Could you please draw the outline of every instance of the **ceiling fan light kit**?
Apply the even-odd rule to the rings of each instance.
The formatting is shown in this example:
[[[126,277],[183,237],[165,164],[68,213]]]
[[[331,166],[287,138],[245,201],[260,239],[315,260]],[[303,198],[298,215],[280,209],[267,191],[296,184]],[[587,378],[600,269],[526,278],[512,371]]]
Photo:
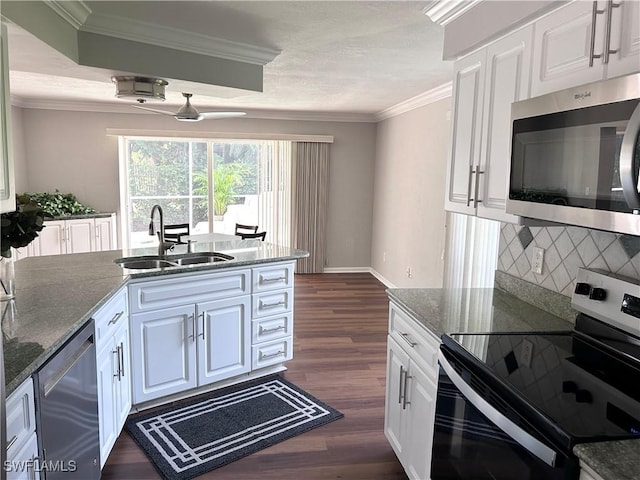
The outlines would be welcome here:
[[[128,76],[114,76],[110,78],[116,85],[116,98],[135,98],[138,102],[143,103],[148,100],[165,101],[165,88],[169,83],[162,79],[150,77]]]

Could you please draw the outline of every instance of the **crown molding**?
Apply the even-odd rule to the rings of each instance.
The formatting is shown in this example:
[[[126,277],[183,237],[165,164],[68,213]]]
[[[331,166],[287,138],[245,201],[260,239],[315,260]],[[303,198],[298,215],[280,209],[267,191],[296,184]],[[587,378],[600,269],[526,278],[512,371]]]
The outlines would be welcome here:
[[[112,15],[98,14],[92,14],[80,28],[80,31],[114,37],[126,40],[151,44],[168,48],[253,64],[264,65],[273,60],[282,51],[227,40],[187,31]]]
[[[434,0],[421,11],[434,22],[439,25],[444,26],[459,17],[478,4],[481,0],[467,0],[463,1],[457,0]]]
[[[120,104],[116,103],[76,101],[63,101],[46,99],[28,98],[11,95],[11,104],[17,108],[84,112],[150,115],[156,114],[133,108],[131,104],[125,103]],[[377,121],[374,114],[347,113],[337,112],[315,112],[261,109],[245,109],[241,107],[233,107],[244,111],[248,114],[241,118],[248,119],[283,120],[302,121],[335,122],[366,123],[373,123]]]
[[[452,82],[447,82],[447,83],[416,96],[379,112],[375,115],[376,121],[381,121],[436,102],[452,96]]]
[[[42,0],[46,5],[59,15],[66,21],[75,28],[78,29],[83,25],[91,13],[91,9],[81,0],[66,0],[62,1],[58,0]]]

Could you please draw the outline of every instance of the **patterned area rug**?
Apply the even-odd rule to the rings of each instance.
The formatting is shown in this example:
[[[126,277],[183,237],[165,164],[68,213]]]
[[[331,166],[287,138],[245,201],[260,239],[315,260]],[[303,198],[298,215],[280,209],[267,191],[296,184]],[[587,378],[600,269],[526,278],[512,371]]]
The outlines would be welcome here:
[[[258,381],[239,385],[213,392],[205,397],[200,396],[195,400],[188,400],[154,412],[129,416],[125,428],[147,455],[165,480],[187,480],[279,442],[343,417],[341,413],[327,405],[280,377],[269,377]]]

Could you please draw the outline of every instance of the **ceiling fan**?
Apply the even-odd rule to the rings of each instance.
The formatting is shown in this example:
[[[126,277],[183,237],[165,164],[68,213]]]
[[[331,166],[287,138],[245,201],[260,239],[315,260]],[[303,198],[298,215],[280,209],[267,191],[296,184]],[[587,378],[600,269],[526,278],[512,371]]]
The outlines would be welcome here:
[[[193,95],[189,93],[181,93],[186,99],[186,103],[175,113],[163,110],[140,106],[141,105],[134,105],[134,107],[156,113],[174,116],[177,120],[184,121],[199,121],[205,119],[214,119],[238,117],[246,115],[246,112],[236,111],[218,111],[200,112],[190,104],[190,99]],[[140,104],[145,101],[139,99]]]

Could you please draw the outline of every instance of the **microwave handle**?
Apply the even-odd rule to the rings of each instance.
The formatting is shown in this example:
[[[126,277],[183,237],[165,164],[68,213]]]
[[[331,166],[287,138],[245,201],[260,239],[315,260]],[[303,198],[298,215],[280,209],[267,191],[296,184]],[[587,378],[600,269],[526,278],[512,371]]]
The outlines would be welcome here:
[[[640,103],[639,103],[628,122],[622,141],[619,161],[621,182],[625,199],[629,207],[634,210],[634,213],[640,213],[640,193],[638,190],[638,181],[640,173],[637,165],[634,171],[634,158],[636,146],[640,144],[638,138],[640,135]]]
[[[502,414],[477,393],[462,378],[455,370],[440,349],[439,354],[439,363],[451,381],[469,402],[506,434],[516,441],[520,445],[549,466],[554,467],[558,453],[525,431]]]

